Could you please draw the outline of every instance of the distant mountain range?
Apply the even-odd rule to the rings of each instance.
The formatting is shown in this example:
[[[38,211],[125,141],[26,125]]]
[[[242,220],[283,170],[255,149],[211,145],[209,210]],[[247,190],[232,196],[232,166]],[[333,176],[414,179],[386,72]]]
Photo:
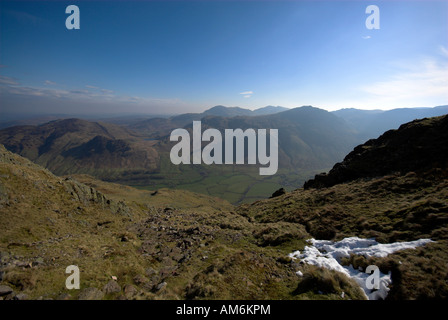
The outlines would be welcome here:
[[[284,107],[278,106],[268,106],[261,108],[253,110],[246,109],[238,107],[227,107],[219,105],[209,109],[203,112],[203,115],[210,115],[227,117],[242,116],[251,116],[266,115],[273,114],[288,110],[289,109]]]
[[[431,108],[403,108],[384,111],[380,110],[342,109],[330,112],[345,121],[348,128],[357,134],[358,142],[360,143],[371,138],[375,138],[384,132],[390,129],[396,129],[402,124],[417,119],[438,116],[448,114],[448,105]],[[201,113],[189,113],[168,117],[156,117],[139,121],[134,121],[127,126],[128,128],[157,139],[167,135],[175,128],[183,127],[191,123],[195,120],[200,120],[208,116],[233,117],[252,117],[266,115],[271,115],[292,110],[282,107],[269,106],[252,111],[252,110],[236,107],[216,106]]]
[[[448,114],[448,105],[431,108],[402,108],[385,111],[381,110],[371,110],[347,109],[343,109],[332,112],[334,114],[342,118],[354,129],[358,132],[360,139],[365,140],[372,138],[376,138],[387,130],[396,129],[402,124],[418,119],[440,116],[443,115]]]
[[[29,115],[25,117],[18,115],[1,115],[3,120],[0,123],[0,129],[20,125],[38,125],[46,123],[53,120],[76,118],[92,121],[98,121],[120,125],[139,132],[150,138],[157,139],[169,134],[172,129],[186,126],[194,120],[200,120],[205,117],[210,116],[230,117],[243,116],[253,117],[256,116],[269,115],[291,110],[287,108],[279,106],[267,106],[255,110],[251,110],[239,107],[228,107],[219,105],[206,110],[201,113],[188,113],[176,115],[152,115],[148,114],[134,115],[127,114],[119,115],[65,115],[61,114],[57,115]],[[335,111],[331,111],[331,113],[345,120],[350,127],[357,132],[360,142],[377,137],[384,132],[390,129],[396,129],[402,124],[413,120],[428,117],[433,117],[448,114],[448,105],[431,108],[400,108],[386,111],[382,110],[365,110],[353,108],[346,108]]]
[[[249,128],[258,129],[279,129],[279,167],[283,168],[305,170],[314,170],[327,167],[334,163],[335,159],[341,159],[357,142],[354,131],[349,128],[344,121],[331,113],[321,109],[306,106],[273,114],[257,116],[239,116],[233,117],[209,116],[202,118],[202,126],[205,128],[215,128],[223,132],[226,129],[235,129],[240,128],[244,130]],[[187,127],[191,127],[190,123]]]
[[[188,113],[166,118],[157,117],[135,122],[127,127],[131,129],[155,139],[157,139],[170,134],[173,129],[186,126],[194,121],[200,120],[208,116],[218,116],[228,118],[230,117],[245,116],[249,117],[265,115],[269,115],[289,110],[290,109],[278,106],[268,106],[251,111],[253,110],[236,107],[215,106],[201,113]]]

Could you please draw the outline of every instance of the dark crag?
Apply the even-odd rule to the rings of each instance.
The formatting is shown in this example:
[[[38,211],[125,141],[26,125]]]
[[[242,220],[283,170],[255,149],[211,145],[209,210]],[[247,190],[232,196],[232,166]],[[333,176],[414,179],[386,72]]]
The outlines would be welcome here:
[[[434,117],[417,120],[404,124],[397,130],[390,130],[386,132],[377,139],[368,140],[365,144],[358,146],[346,156],[344,160],[333,167],[328,174],[324,173],[316,175],[314,179],[307,181],[304,185],[304,189],[330,187],[337,184],[363,178],[372,178],[394,173],[404,173],[413,171],[421,173],[437,169],[446,170],[448,162],[448,116]]]

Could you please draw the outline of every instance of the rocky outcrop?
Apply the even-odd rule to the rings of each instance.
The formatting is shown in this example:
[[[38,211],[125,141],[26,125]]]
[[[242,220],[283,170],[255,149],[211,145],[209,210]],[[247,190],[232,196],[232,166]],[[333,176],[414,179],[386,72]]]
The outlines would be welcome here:
[[[271,195],[270,199],[271,198],[273,198],[286,194],[286,190],[283,188],[281,188],[277,190]]]
[[[437,168],[444,170],[448,169],[448,115],[439,117],[421,119],[404,124],[396,130],[387,131],[377,139],[371,139],[364,144],[358,146],[346,156],[344,160],[333,167],[328,174],[323,173],[304,183],[304,189],[330,187],[337,184],[363,178],[378,177],[393,173],[424,172]]]
[[[67,178],[63,181],[66,191],[72,195],[75,200],[80,202],[86,205],[91,202],[99,204],[105,207],[109,207],[112,212],[124,215],[130,215],[131,211],[129,207],[122,201],[117,202],[109,199],[103,194],[94,188],[81,183],[71,178]]]
[[[13,165],[14,170],[32,184],[43,191],[46,190],[54,190],[61,185],[64,187],[65,191],[73,197],[73,200],[79,202],[84,205],[88,205],[94,203],[110,209],[114,213],[121,214],[127,216],[132,214],[131,209],[122,201],[115,201],[110,199],[94,188],[81,183],[76,180],[69,177],[64,179],[56,176],[49,171],[34,163],[29,160],[7,150],[4,146],[0,144],[0,164]],[[4,205],[8,205],[9,199],[7,184],[6,186],[0,180],[0,208]],[[10,179],[10,175],[2,175],[1,178]]]
[[[78,297],[78,300],[101,300],[104,296],[104,292],[93,287],[88,287],[90,288],[83,289],[80,293]]]

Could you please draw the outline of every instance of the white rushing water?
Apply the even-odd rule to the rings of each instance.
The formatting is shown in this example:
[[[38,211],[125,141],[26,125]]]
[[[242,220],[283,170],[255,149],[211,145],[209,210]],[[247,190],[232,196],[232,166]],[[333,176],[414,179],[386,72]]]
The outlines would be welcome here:
[[[385,299],[390,289],[387,287],[392,283],[391,274],[384,274],[379,271],[380,286],[378,290],[374,290],[367,288],[367,278],[371,275],[361,270],[354,269],[352,265],[348,266],[341,265],[341,259],[345,257],[349,258],[351,254],[358,255],[362,255],[366,257],[385,257],[390,254],[397,251],[407,249],[414,249],[419,246],[421,246],[433,241],[429,239],[423,239],[407,242],[398,242],[387,244],[383,244],[379,243],[373,239],[364,239],[356,237],[350,237],[337,242],[325,240],[319,240],[311,239],[307,241],[312,245],[304,248],[303,252],[297,251],[293,252],[289,256],[294,259],[299,259],[305,263],[337,271],[345,274],[349,277],[354,279],[360,286],[369,300]]]

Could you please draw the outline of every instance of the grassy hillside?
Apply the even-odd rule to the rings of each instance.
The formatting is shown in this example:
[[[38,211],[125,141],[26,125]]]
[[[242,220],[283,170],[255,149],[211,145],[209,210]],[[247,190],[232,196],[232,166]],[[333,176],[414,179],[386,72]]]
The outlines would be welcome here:
[[[346,264],[353,264],[356,268],[360,266],[364,268],[371,264],[378,265],[383,273],[392,272],[392,289],[387,298],[392,299],[411,299],[446,298],[448,294],[448,286],[445,280],[448,276],[446,264],[448,257],[448,175],[441,175],[441,171],[435,171],[422,176],[410,172],[405,175],[390,175],[379,178],[355,181],[336,185],[328,188],[304,190],[299,189],[282,196],[238,207],[237,212],[254,221],[261,223],[272,223],[285,222],[302,225],[310,236],[319,239],[340,240],[347,237],[373,238],[382,243],[389,243],[399,241],[409,241],[426,238],[436,241],[418,249],[399,252],[382,259],[368,259],[354,255]]]
[[[427,238],[436,241],[420,249],[405,251],[391,255],[386,259],[366,259],[362,257],[352,257],[345,263],[365,268],[368,264],[375,264],[381,267],[383,273],[392,272],[393,285],[389,299],[428,298],[446,298],[448,294],[446,261],[448,257],[448,154],[446,149],[448,116],[432,118],[417,120],[403,125],[397,130],[388,131],[378,138],[357,147],[340,163],[336,164],[328,174],[322,174],[305,183],[305,189],[299,189],[282,196],[248,205],[243,205],[238,208],[237,212],[258,222],[273,223],[286,221],[303,225],[309,234],[317,239],[340,240],[347,237],[373,238],[382,243],[389,243],[399,241],[410,241]]]
[[[296,274],[297,267],[287,256],[291,249],[301,247],[308,235],[301,225],[286,222],[272,223],[255,223],[236,213],[232,205],[219,199],[194,194],[184,191],[160,190],[156,193],[98,181],[86,175],[63,178],[56,177],[46,170],[0,147],[1,216],[0,235],[1,285],[10,288],[13,292],[1,297],[8,299],[246,299],[279,299],[340,298],[340,290],[346,291],[346,298],[363,298],[358,288],[350,279],[324,272],[323,276],[334,285],[332,291],[320,296],[313,291],[299,293],[295,292],[299,279]],[[65,289],[65,267],[76,264],[81,270],[81,290]],[[308,273],[316,275],[322,274],[321,270],[310,267]],[[291,238],[285,242],[285,236]]]
[[[64,120],[56,120],[39,126],[17,126],[0,130],[0,141],[9,150],[19,154],[45,167],[55,173],[60,175],[72,173],[86,173],[101,177],[108,177],[112,179],[117,179],[121,176],[134,174],[138,172],[146,172],[156,169],[158,161],[158,154],[151,141],[145,141],[133,133],[119,126],[105,123],[93,122],[77,119],[66,119]]]

